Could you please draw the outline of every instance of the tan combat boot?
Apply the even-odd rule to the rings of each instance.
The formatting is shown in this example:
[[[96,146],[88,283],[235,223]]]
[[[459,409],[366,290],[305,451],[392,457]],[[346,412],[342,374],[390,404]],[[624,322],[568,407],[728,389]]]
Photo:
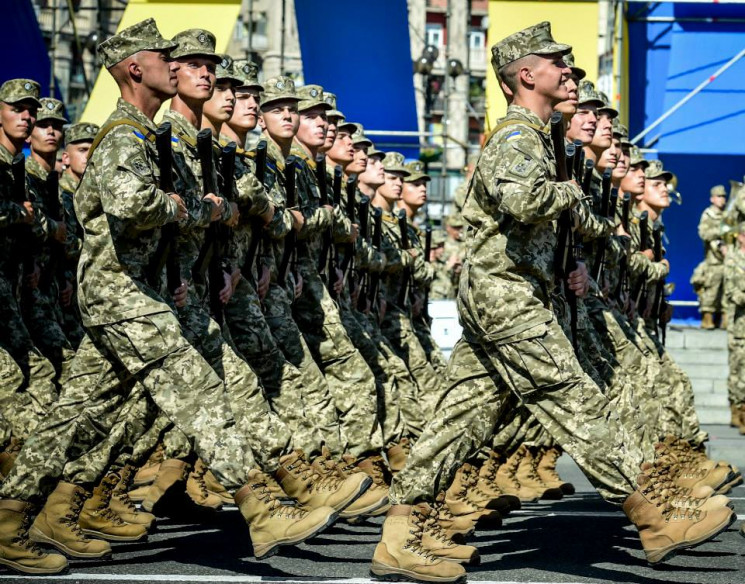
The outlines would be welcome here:
[[[304,505],[312,508],[331,507],[337,512],[342,511],[361,495],[372,483],[372,479],[363,473],[354,473],[343,479],[336,475],[330,474],[322,476],[307,462],[302,451],[297,450],[280,458],[280,468],[274,473],[283,491]]]
[[[204,475],[204,479],[208,492],[218,497],[223,504],[231,504],[235,501],[228,491],[219,482],[212,472],[208,468]],[[200,459],[197,463],[205,464]],[[276,484],[275,480],[274,484]]]
[[[700,486],[693,488],[681,488],[674,481],[667,468],[659,468],[652,464],[645,463],[640,467],[646,478],[644,484],[637,488],[648,500],[657,502],[661,506],[667,506],[682,509],[698,509],[706,511],[715,509],[724,506],[734,507],[728,498],[723,495],[715,495],[713,489],[707,486]]]
[[[132,500],[129,495],[128,488],[132,480],[135,473],[135,468],[131,465],[125,465],[120,472],[120,480],[114,489],[110,504],[112,510],[124,521],[128,523],[144,525],[149,530],[155,522],[155,516],[144,511],[138,509]]]
[[[120,480],[119,474],[111,471],[93,490],[93,494],[84,504],[79,517],[79,524],[83,533],[109,541],[122,542],[140,541],[147,538],[147,529],[144,525],[125,523],[111,508],[110,503],[114,489]]]
[[[470,515],[456,516],[451,513],[444,501],[445,493],[441,492],[436,499],[433,509],[441,526],[445,531],[446,535],[455,542],[461,544],[465,543],[466,537],[473,534],[481,517],[480,513]]]
[[[551,488],[543,482],[537,473],[536,467],[537,462],[528,446],[523,445],[519,448],[524,450],[516,474],[516,478],[520,484],[522,489],[528,488],[533,490],[538,493],[539,499],[546,500],[558,500],[562,498],[563,494],[560,488]]]
[[[207,466],[199,458],[188,476],[186,486],[186,491],[190,498],[199,506],[211,510],[219,510],[222,506],[222,501],[219,496],[209,491],[204,477],[208,470]]]
[[[701,325],[701,329],[706,330],[711,330],[717,328],[714,322],[712,313],[704,312],[702,314]]]
[[[255,555],[257,559],[267,558],[275,554],[279,546],[297,544],[316,535],[332,524],[336,518],[336,511],[330,507],[318,507],[311,510],[301,507],[282,504],[267,487],[264,474],[254,468],[249,472],[248,483],[236,493],[235,502],[238,506],[242,515],[248,524]]]
[[[500,514],[498,524],[501,524],[501,510],[508,512],[512,509],[508,501],[500,498],[494,498],[481,491],[478,486],[478,474],[475,468],[470,463],[465,463],[457,470],[450,486],[445,492],[445,503],[454,515],[466,515],[476,512],[483,512],[485,516],[487,511],[496,511]],[[493,514],[487,514],[491,518],[495,518]],[[488,524],[485,518],[484,523]]]
[[[366,515],[377,514],[382,510],[388,511],[388,486],[380,487],[372,482],[365,492],[339,513],[339,517],[343,519],[354,519]],[[334,475],[345,479],[352,473],[367,474],[354,464],[338,463],[333,459],[329,450],[325,445],[322,449],[322,454],[313,460],[312,466],[321,476]]]
[[[20,500],[0,500],[0,565],[4,565],[18,572],[25,574],[58,574],[67,570],[68,564],[66,558],[60,554],[43,552],[34,542],[29,539],[28,532],[31,521],[32,506]]]
[[[698,509],[682,509],[662,505],[657,501],[649,498],[637,489],[623,504],[624,513],[638,529],[641,542],[649,563],[654,564],[662,562],[674,556],[678,550],[694,547],[714,537],[726,529],[737,518],[727,506],[705,511]],[[650,478],[643,474],[638,477],[638,486],[643,489]]]
[[[167,515],[189,506],[190,499],[185,494],[188,466],[186,462],[176,459],[169,459],[161,462],[155,481],[148,488],[147,494],[142,502],[142,508],[157,515]]]
[[[83,488],[72,483],[60,482],[48,498],[43,508],[35,520],[29,531],[29,536],[32,541],[53,546],[69,557],[86,559],[97,558],[102,558],[110,555],[112,550],[108,542],[97,539],[89,539],[81,530],[78,521],[82,507],[88,495]]]
[[[536,457],[537,462],[536,471],[539,477],[545,484],[551,488],[559,488],[564,495],[571,495],[575,493],[575,487],[570,483],[563,481],[559,475],[556,469],[557,462],[562,453],[559,447],[555,446],[550,448],[541,448]]]
[[[489,458],[483,463],[478,472],[478,485],[481,491],[493,498],[503,500],[503,504],[504,510],[499,510],[500,514],[504,516],[510,512],[521,508],[521,504],[520,500],[517,496],[504,493],[499,487],[497,483],[497,472],[502,461],[501,456],[496,452],[492,450],[489,454]]]
[[[12,437],[10,441],[3,451],[0,454],[0,483],[7,477],[15,462],[15,460],[23,445],[23,441],[17,439]]]
[[[428,515],[428,508],[424,503],[416,506],[395,505],[390,509],[384,522],[381,540],[376,546],[372,561],[371,570],[372,574],[387,579],[404,579],[421,582],[458,583],[466,581],[465,569],[458,563],[435,557],[422,543],[424,525]]]
[[[517,478],[517,472],[523,456],[523,449],[518,449],[499,466],[496,475],[497,484],[501,491],[507,494],[513,495],[519,498],[521,502],[532,502],[537,501],[542,493],[535,489],[528,487],[524,487]]]
[[[728,316],[726,312],[722,312],[721,315],[720,319],[719,328],[726,330],[728,326]]]
[[[411,447],[409,439],[404,437],[396,444],[388,449],[386,454],[388,462],[388,465],[392,473],[396,473],[403,469]]]
[[[474,546],[458,544],[451,539],[439,521],[437,511],[430,507],[428,510],[429,514],[425,522],[424,529],[422,535],[422,545],[434,555],[439,558],[464,564],[478,565],[480,562],[480,555],[478,551]]]
[[[135,487],[139,487],[152,484],[155,480],[161,464],[165,459],[165,449],[162,443],[159,443],[145,464],[137,471],[133,480],[133,484]]]

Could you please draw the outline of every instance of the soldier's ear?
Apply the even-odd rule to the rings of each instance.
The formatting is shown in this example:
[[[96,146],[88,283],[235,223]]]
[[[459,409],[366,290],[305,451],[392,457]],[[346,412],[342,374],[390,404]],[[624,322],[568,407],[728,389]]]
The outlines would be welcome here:
[[[62,164],[66,167],[69,167],[70,162],[70,158],[68,153],[66,152],[68,151],[63,151],[61,159]]]
[[[259,127],[263,130],[266,130],[266,125],[263,116],[260,111],[258,119],[258,123]]]
[[[136,59],[132,59],[127,66],[127,71],[129,74],[130,78],[137,82],[141,82],[142,78],[142,68]]]

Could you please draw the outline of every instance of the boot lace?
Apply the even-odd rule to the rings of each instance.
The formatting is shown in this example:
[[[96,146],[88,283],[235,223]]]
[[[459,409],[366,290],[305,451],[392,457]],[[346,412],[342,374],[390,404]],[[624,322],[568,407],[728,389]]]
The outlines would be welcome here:
[[[79,517],[84,503],[87,497],[86,493],[80,490],[76,490],[73,496],[69,511],[61,520],[73,533],[78,538],[85,540],[88,538],[83,534],[78,522]]]
[[[121,471],[121,477],[120,481],[115,488],[113,495],[117,500],[121,504],[130,512],[135,514],[138,513],[137,507],[130,497],[128,492],[129,486],[134,475],[134,467],[130,465],[126,465]]]
[[[283,504],[271,491],[265,477],[259,481],[252,484],[251,488],[256,497],[266,505],[270,517],[287,518],[285,519],[299,520],[303,518],[307,515],[307,511],[303,508],[298,506]]]
[[[417,508],[413,508],[409,522],[409,535],[403,547],[422,557],[426,561],[432,561],[437,558],[431,552],[422,545],[422,537],[427,519],[428,515]]]
[[[207,498],[209,494],[206,482],[204,478],[208,469],[204,464],[197,463],[192,471],[192,476],[199,490],[201,495],[205,498]]]
[[[23,513],[23,519],[19,529],[12,541],[20,547],[37,557],[43,557],[45,554],[41,548],[34,542],[29,539],[29,532],[32,522],[30,510],[26,508]]]
[[[701,514],[700,509],[692,508],[683,508],[671,507],[663,514],[666,522],[679,520],[694,521],[699,521]]]
[[[297,474],[301,480],[308,482],[308,490],[311,492],[326,492],[338,490],[342,479],[332,475],[321,476],[307,461],[303,456],[298,456],[295,462],[287,466],[287,470]]]
[[[446,546],[451,546],[453,543],[438,520],[437,513],[432,512],[427,520],[425,524],[425,531],[436,541]]]
[[[542,469],[551,481],[563,482],[556,469],[556,465],[558,460],[559,454],[556,449],[550,449],[543,452],[542,460],[546,460],[542,468]],[[536,460],[536,472],[541,461]]]

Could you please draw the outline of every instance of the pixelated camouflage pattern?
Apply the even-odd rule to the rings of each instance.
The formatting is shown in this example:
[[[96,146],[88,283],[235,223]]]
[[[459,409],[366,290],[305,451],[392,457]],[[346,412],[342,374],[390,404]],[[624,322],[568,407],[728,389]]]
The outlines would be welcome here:
[[[222,58],[215,52],[216,40],[214,34],[206,30],[197,28],[183,31],[175,35],[171,40],[178,46],[171,51],[171,57],[175,59],[188,56],[204,56],[212,58],[215,62],[219,62]]]
[[[37,107],[41,107],[41,103],[39,99],[40,95],[40,86],[38,82],[28,79],[18,78],[20,79],[12,79],[5,82],[0,87],[0,101],[7,103],[15,103],[26,100],[33,102]]]
[[[65,123],[70,121],[64,116],[65,109],[64,104],[59,100],[52,98],[45,97],[40,100],[41,104],[37,112],[37,123],[47,119],[51,119]]]
[[[549,22],[545,21],[515,33],[503,39],[491,47],[492,59],[492,64],[497,74],[506,65],[516,60],[531,54],[546,54],[559,53],[566,54],[571,52],[572,46],[556,42],[553,38],[551,32],[551,26]]]
[[[100,60],[107,69],[140,51],[147,50],[153,51],[170,50],[176,48],[177,44],[162,37],[153,18],[148,18],[120,31],[99,44],[96,49],[97,55]]]

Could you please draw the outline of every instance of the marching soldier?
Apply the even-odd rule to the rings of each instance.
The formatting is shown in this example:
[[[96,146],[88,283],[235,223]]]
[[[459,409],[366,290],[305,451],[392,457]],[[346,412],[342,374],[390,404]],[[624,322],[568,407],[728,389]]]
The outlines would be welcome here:
[[[723,264],[726,251],[725,243],[722,238],[722,224],[724,217],[724,210],[726,203],[726,191],[724,185],[715,185],[710,192],[710,205],[702,214],[698,227],[698,233],[704,245],[704,259],[694,272],[691,282],[699,298],[699,310],[702,316],[701,329],[716,329],[718,320],[720,328],[726,328],[726,314],[723,310],[722,302],[724,282],[723,277]]]

